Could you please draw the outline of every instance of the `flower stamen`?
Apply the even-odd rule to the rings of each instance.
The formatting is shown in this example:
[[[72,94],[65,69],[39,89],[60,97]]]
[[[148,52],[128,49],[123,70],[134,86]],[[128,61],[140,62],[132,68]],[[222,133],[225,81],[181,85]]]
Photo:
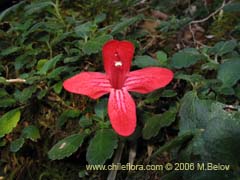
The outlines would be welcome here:
[[[122,66],[122,62],[120,61],[115,61],[115,62],[114,66],[117,67],[121,67]]]

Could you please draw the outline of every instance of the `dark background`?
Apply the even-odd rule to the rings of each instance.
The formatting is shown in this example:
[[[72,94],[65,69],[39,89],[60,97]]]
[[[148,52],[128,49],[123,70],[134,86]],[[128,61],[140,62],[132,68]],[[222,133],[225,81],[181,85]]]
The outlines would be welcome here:
[[[0,0],[0,12],[4,10],[17,3],[21,1],[19,0]]]

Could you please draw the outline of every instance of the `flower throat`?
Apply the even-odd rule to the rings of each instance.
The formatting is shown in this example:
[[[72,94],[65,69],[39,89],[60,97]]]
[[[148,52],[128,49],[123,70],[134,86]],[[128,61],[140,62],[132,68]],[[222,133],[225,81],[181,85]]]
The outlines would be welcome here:
[[[113,88],[117,89],[121,89],[123,86],[125,80],[125,76],[126,72],[124,70],[124,66],[125,66],[118,53],[116,52],[115,51],[114,55],[116,59],[113,62],[112,67],[113,65],[112,69],[111,76],[110,80],[113,87]]]

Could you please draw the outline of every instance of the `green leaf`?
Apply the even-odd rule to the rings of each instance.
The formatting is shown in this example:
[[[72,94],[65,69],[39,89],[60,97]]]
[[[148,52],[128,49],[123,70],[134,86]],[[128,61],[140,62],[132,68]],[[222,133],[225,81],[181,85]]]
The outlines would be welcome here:
[[[66,72],[72,72],[73,69],[75,69],[67,66],[61,66],[59,67],[58,67],[48,74],[47,78],[53,80],[57,80],[61,79],[61,73]]]
[[[101,51],[103,44],[107,41],[113,38],[112,37],[111,35],[103,35],[98,37],[97,37],[94,39],[92,39],[86,42],[83,46],[83,51],[84,53],[89,55],[95,53],[99,53],[97,52]]]
[[[23,12],[27,15],[30,15],[34,13],[38,13],[50,6],[54,6],[54,3],[50,1],[45,1],[41,2],[33,2],[29,5],[25,7],[25,12]]]
[[[87,155],[86,155],[88,163],[91,164],[95,164],[99,165],[100,164],[104,164],[106,160],[112,157],[114,150],[117,147],[118,139],[117,135],[110,129],[102,129],[98,131],[97,131],[94,137],[91,141],[88,147],[87,151]]]
[[[68,32],[59,33],[59,36],[55,37],[51,42],[51,45],[54,46],[60,43],[63,43],[65,39],[66,41],[67,38],[71,38],[76,37],[74,32],[72,31]],[[60,25],[59,23],[58,25]]]
[[[133,62],[133,65],[135,65],[141,68],[147,67],[150,66],[159,66],[160,64],[158,61],[149,56],[145,55],[143,56],[136,56]]]
[[[47,89],[42,89],[44,90],[39,91],[37,95],[37,97],[39,100],[46,96],[46,95],[48,91]]]
[[[62,86],[63,88],[62,83],[60,80],[58,83],[54,84],[53,89],[55,93],[60,94],[62,90]]]
[[[152,117],[148,119],[147,119],[142,132],[143,136],[143,138],[148,140],[149,139],[156,136],[159,132],[161,128],[166,127],[172,124],[175,120],[176,113],[176,109],[172,109],[172,110],[167,111],[161,115],[155,115]]]
[[[53,32],[56,33],[56,29],[60,29],[59,30],[63,28],[63,24],[58,23],[55,19],[51,21],[49,20],[45,22],[42,21],[35,24],[26,32],[25,33],[26,36],[29,35],[34,32],[39,31],[44,31],[48,32],[52,34]],[[46,42],[48,40],[49,36],[50,35],[46,35],[37,37],[35,35],[36,40],[40,41],[41,42]]]
[[[203,100],[200,101],[198,97],[197,96],[196,92],[194,92],[190,91],[185,94],[181,101],[181,106],[179,112],[179,116],[181,117],[181,121],[180,119],[179,124],[180,134],[184,133],[189,130],[199,129],[203,129],[206,128],[206,121],[208,121],[209,113],[210,113],[209,110],[211,101]]]
[[[84,38],[88,37],[91,31],[95,26],[92,22],[86,22],[86,23],[79,25],[75,27],[75,32],[77,36],[86,39]]]
[[[214,47],[209,49],[209,53],[211,54],[215,54],[221,56],[227,53],[232,52],[237,45],[237,41],[235,40],[231,40],[227,41],[222,41],[215,44]]]
[[[16,100],[12,98],[8,97],[4,97],[6,98],[1,98],[0,101],[0,107],[8,107],[14,105],[16,102]]]
[[[6,56],[12,54],[21,50],[21,49],[22,48],[13,46],[6,49],[2,50],[1,49],[0,56]]]
[[[223,163],[229,164],[238,165],[240,158],[239,152],[240,144],[239,145],[240,137],[240,124],[239,117],[237,120],[232,114],[228,112],[223,110],[220,104],[213,104],[211,110],[213,110],[217,112],[213,112],[212,117],[211,117],[207,127],[203,134],[204,147],[208,147],[204,150],[208,153],[204,154],[203,153],[204,159],[208,159],[212,161],[217,161]]]
[[[106,19],[107,15],[104,13],[100,13],[102,14],[97,15],[94,20],[95,24],[96,22],[97,24],[102,22]]]
[[[217,78],[222,81],[223,85],[227,87],[231,87],[231,86],[235,85],[240,78],[240,57],[238,58],[231,59],[227,61],[226,61],[222,64],[219,67],[218,71]]]
[[[33,60],[31,56],[29,51],[16,57],[14,62],[14,66],[16,70],[20,70],[21,69],[25,66],[32,64],[35,60]]]
[[[1,83],[5,84],[6,83],[6,79],[5,78],[0,76],[0,85]]]
[[[74,134],[72,135],[67,137],[63,139],[53,146],[49,152],[48,153],[48,157],[52,160],[59,160],[64,158],[67,157],[71,156],[73,153],[77,151],[77,150],[81,145],[82,144],[85,137],[85,135],[81,134]]]
[[[9,96],[8,92],[6,90],[2,88],[0,90],[0,97]]]
[[[173,90],[166,90],[168,89],[164,90],[161,94],[161,97],[173,97],[177,95],[177,94],[178,93]]]
[[[44,65],[44,64],[48,62],[48,59],[42,59],[38,60],[38,62],[36,68],[38,70],[40,70]]]
[[[19,91],[17,90],[14,94],[15,99],[22,103],[24,103],[33,96],[31,95],[36,92],[37,88],[37,87],[33,85],[33,86],[28,87],[23,90],[24,91]]]
[[[10,147],[10,151],[12,152],[16,152],[20,150],[23,145],[25,141],[24,138],[20,137],[22,138],[19,138],[11,142]]]
[[[237,12],[239,12],[240,10],[240,3],[238,2],[233,2],[235,3],[226,4],[228,5],[224,6],[223,10],[226,12],[232,13]]]
[[[159,61],[161,65],[166,65],[168,59],[167,58],[167,54],[165,52],[161,51],[157,51],[156,56],[157,56],[157,60]]]
[[[204,70],[217,70],[217,69],[219,65],[220,64],[210,62],[208,63],[206,63],[201,66],[201,69]]]
[[[78,174],[79,179],[80,178],[84,178],[87,174],[86,170],[80,170]]]
[[[69,109],[71,110],[66,110],[62,113],[57,121],[57,125],[58,127],[62,127],[67,121],[68,120],[71,118],[75,118],[79,117],[81,112],[79,111],[81,110],[75,109]]]
[[[91,119],[86,116],[82,116],[79,121],[79,125],[83,128],[87,128],[91,126],[93,123],[92,124],[92,119]]]
[[[141,20],[142,18],[143,20],[143,15],[140,15],[130,18],[123,19],[122,22],[119,23],[115,25],[113,29],[112,30],[111,34],[114,35],[122,31],[126,28],[135,23]]]
[[[192,141],[189,145],[185,151],[183,159],[186,161],[191,161],[191,156],[196,154],[198,158],[201,158],[197,160],[226,164],[237,165],[240,159],[239,152],[240,144],[239,146],[240,134],[240,113],[236,111],[226,111],[224,110],[227,106],[218,102],[198,99],[196,93],[190,92],[183,97],[179,115],[180,115],[180,125],[179,123],[180,134],[188,132],[197,132],[198,134]]]
[[[195,64],[196,63],[201,59],[202,59],[202,56],[196,49],[192,48],[186,48],[174,54],[172,58],[172,63],[173,67],[178,68],[185,68]]]
[[[54,57],[45,63],[44,64],[40,70],[39,69],[38,74],[45,75],[47,74],[47,72],[54,68],[56,65],[56,63],[62,59],[62,54],[58,55]]]
[[[189,132],[179,135],[172,140],[161,147],[155,152],[152,154],[151,158],[153,158],[161,154],[166,151],[168,151],[172,149],[182,145],[183,144],[187,141],[188,141],[193,137],[193,133]]]
[[[107,114],[107,107],[108,101],[105,97],[105,99],[100,99],[100,100],[96,105],[94,111],[95,109],[95,112],[96,116],[97,116],[103,120],[104,120],[104,119]]]
[[[224,86],[224,85],[220,87],[216,87],[215,90],[219,93],[225,95],[234,95],[235,93],[234,89],[232,87]]]
[[[174,77],[176,79],[180,79],[185,80],[191,83],[191,84],[198,83],[198,84],[200,83],[204,83],[205,80],[204,77],[199,74],[194,74],[190,75],[186,74],[176,73]]]
[[[192,140],[191,144],[187,148],[182,154],[184,161],[190,161],[189,156],[191,153],[198,154],[204,153],[204,143],[201,137],[203,132],[206,128],[211,115],[211,103],[213,103],[209,100],[200,100],[198,97],[196,92],[192,91],[193,92],[189,91],[191,92],[186,93],[182,99],[180,108],[179,113],[180,118],[179,125],[179,130],[180,130],[179,134],[183,134],[187,132],[191,132],[195,134],[195,136]]]
[[[19,109],[16,109],[9,111],[2,116],[1,115],[0,122],[0,137],[3,137],[4,135],[9,133],[12,132],[13,128],[15,128],[16,127],[18,122],[20,119],[21,111],[20,113]]]
[[[77,56],[66,57],[64,60],[64,62],[65,64],[74,62],[79,61],[81,56],[79,55],[75,55]]]
[[[162,93],[161,92],[163,91],[159,90],[157,90],[152,92],[148,94],[147,94],[146,98],[144,100],[145,103],[150,104],[148,103],[152,104],[157,102],[158,100],[159,102],[159,97],[160,97]]]
[[[240,99],[240,85],[239,83],[235,89],[235,94],[238,99]]]
[[[7,140],[5,139],[0,139],[0,147],[3,147],[7,144]]]
[[[39,140],[40,136],[39,129],[35,126],[34,125],[30,125],[30,126],[25,127],[22,132],[22,137],[31,139],[33,141],[37,141],[38,138]]]

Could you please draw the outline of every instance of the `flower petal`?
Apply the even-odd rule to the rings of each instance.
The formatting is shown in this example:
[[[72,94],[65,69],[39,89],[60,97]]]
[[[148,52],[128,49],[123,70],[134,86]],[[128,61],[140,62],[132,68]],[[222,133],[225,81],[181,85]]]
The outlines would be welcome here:
[[[105,74],[96,72],[83,72],[81,73],[76,75],[64,81],[63,86],[67,91],[78,94],[86,95],[94,99],[101,97],[101,96],[110,92],[111,86],[109,80],[107,79]]]
[[[148,93],[155,90],[159,88],[165,87],[166,85],[170,83],[173,78],[174,75],[172,71],[168,69],[164,68],[153,67],[149,67],[143,69],[130,72],[127,76],[127,78],[124,84],[124,86],[128,91],[132,91],[140,93]]]
[[[123,136],[127,136],[131,135],[134,131],[136,126],[136,110],[135,103],[131,96],[127,91],[127,90],[123,88],[124,89],[113,89],[111,90],[108,104],[108,112],[113,129],[120,135]]]
[[[103,47],[103,51],[104,67],[107,75],[113,87],[119,89],[122,87],[125,80],[125,75],[129,72],[134,52],[134,46],[131,42],[125,41],[109,40]]]
[[[103,47],[103,51],[104,67],[107,74],[110,73],[112,68],[115,67],[114,65],[115,62],[121,60],[123,64],[122,64],[125,70],[129,71],[131,63],[134,53],[134,46],[131,42],[127,41],[123,41],[111,40],[106,43],[105,43]]]

